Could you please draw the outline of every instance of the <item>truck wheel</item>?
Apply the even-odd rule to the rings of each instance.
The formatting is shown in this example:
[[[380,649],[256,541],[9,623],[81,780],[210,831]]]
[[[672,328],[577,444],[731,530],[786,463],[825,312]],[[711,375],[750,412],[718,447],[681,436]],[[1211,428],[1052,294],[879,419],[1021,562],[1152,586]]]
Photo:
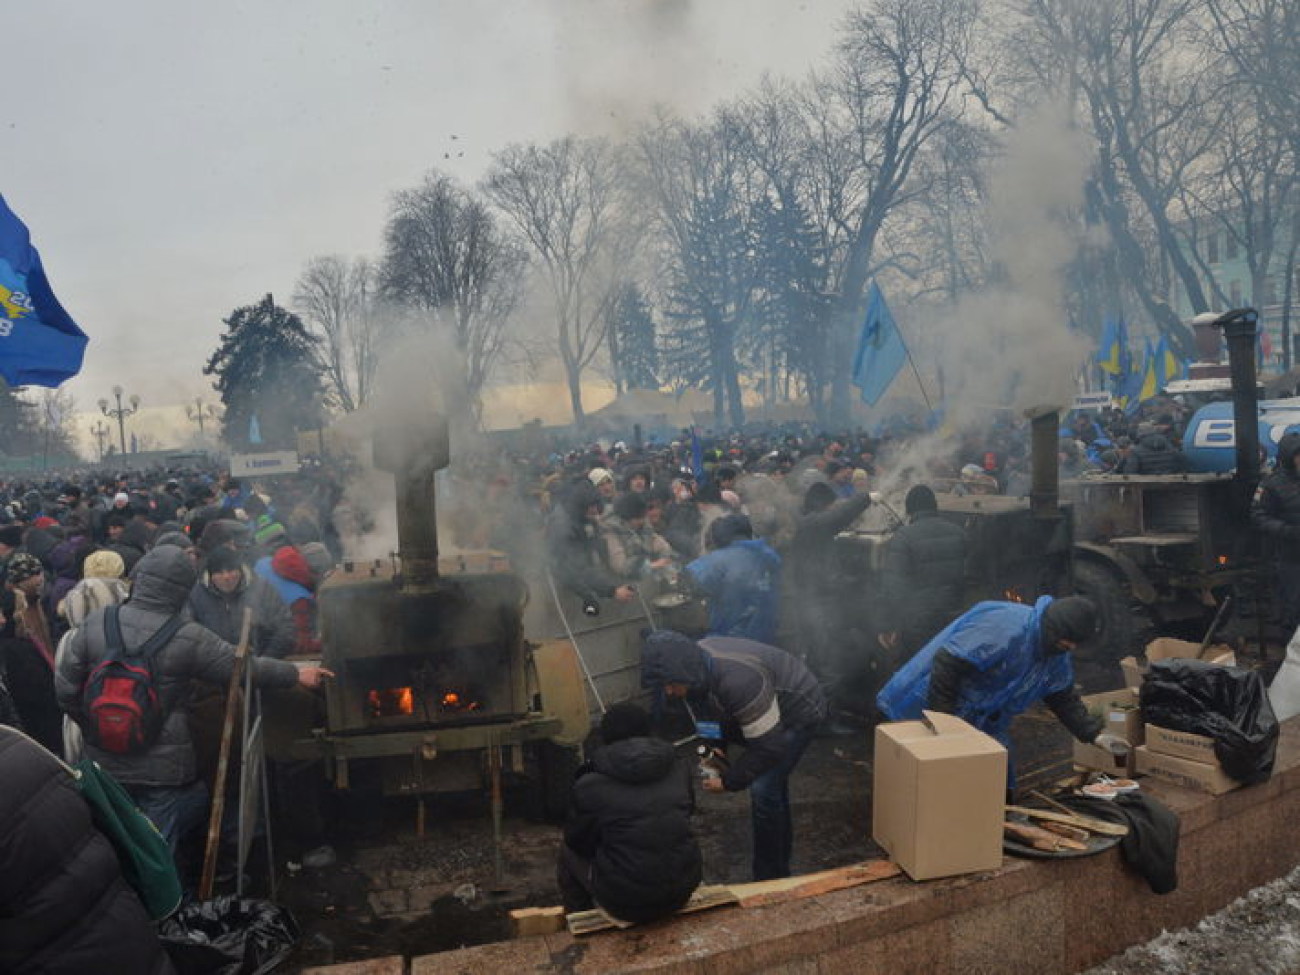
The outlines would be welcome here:
[[[535,742],[528,747],[526,758],[524,809],[528,818],[536,822],[561,823],[567,816],[571,800],[575,775],[580,763],[580,752],[578,748],[561,745],[544,740]]]
[[[1074,566],[1075,589],[1078,594],[1089,598],[1097,607],[1100,625],[1097,636],[1083,644],[1075,653],[1077,677],[1086,692],[1100,692],[1121,686],[1122,678],[1118,661],[1125,656],[1141,654],[1152,630],[1152,623],[1145,609],[1135,603],[1127,585],[1117,572],[1097,563],[1080,560]]]

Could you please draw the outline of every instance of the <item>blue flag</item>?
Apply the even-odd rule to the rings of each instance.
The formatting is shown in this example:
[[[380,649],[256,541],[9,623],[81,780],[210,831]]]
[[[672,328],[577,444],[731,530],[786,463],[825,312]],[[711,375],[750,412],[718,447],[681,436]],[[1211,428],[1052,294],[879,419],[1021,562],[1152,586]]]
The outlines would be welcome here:
[[[704,476],[703,448],[696,426],[691,426],[691,459],[692,473],[697,481],[702,483]]]
[[[46,278],[38,252],[31,244],[28,230],[0,195],[0,374],[11,386],[28,385],[55,387],[80,372],[87,338],[57,300]]]
[[[1103,332],[1096,360],[1098,367],[1103,373],[1116,378],[1123,376],[1125,372],[1125,360],[1127,340],[1126,329],[1122,320],[1107,317],[1104,322]]]
[[[866,317],[853,362],[852,382],[860,388],[863,401],[874,406],[886,391],[907,359],[907,351],[901,335],[877,284],[873,282],[869,291]]]
[[[263,442],[260,430],[260,425],[255,414],[250,417],[248,440],[251,445],[259,445]]]

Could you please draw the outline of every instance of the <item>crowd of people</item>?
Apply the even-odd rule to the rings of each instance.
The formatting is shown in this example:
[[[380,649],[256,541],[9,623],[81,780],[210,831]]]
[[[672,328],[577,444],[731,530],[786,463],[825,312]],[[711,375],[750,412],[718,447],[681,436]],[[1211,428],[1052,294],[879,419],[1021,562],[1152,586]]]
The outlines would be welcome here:
[[[479,449],[459,462],[440,485],[454,546],[505,550],[531,585],[546,573],[590,615],[653,590],[690,594],[707,606],[707,622],[691,634],[661,631],[645,642],[643,683],[663,699],[685,698],[721,756],[728,739],[746,747],[735,763],[721,758],[703,789],[751,793],[756,879],[789,874],[792,840],[788,778],[814,735],[860,729],[862,716],[907,717],[925,701],[980,721],[990,692],[982,686],[990,658],[1025,672],[996,710],[1000,738],[1011,714],[1044,697],[1079,738],[1097,733],[1079,712],[1066,655],[1095,625],[1086,607],[1038,605],[963,615],[966,554],[962,529],[938,516],[938,494],[1028,493],[1027,437],[1022,422],[1006,418],[979,435],[932,440],[944,448],[918,451],[916,436],[830,435],[788,430],[589,446],[571,450]],[[0,482],[0,723],[20,729],[55,756],[92,758],[121,782],[180,857],[208,815],[221,714],[244,609],[252,609],[252,677],[259,686],[316,688],[328,673],[291,657],[319,658],[315,594],[369,514],[323,466],[304,475],[253,486],[219,472],[161,471]],[[568,904],[601,898],[633,919],[676,909],[699,880],[699,856],[685,819],[694,803],[691,783],[634,707],[607,715],[603,732],[606,750],[583,769],[559,874]],[[1119,412],[1074,415],[1061,430],[1060,459],[1064,477],[1098,471],[1163,474],[1177,469],[1180,414],[1166,403],[1136,422]],[[833,551],[835,536],[865,517],[893,530],[883,591],[868,640],[854,632]],[[134,653],[149,657],[148,692],[157,696],[155,728],[146,709],[115,728],[105,721],[103,674]],[[676,885],[641,897],[609,866],[616,862],[668,864]],[[674,858],[658,860],[641,833],[682,843]],[[610,836],[630,803],[647,827]],[[606,843],[636,846],[631,861],[612,859]],[[854,677],[865,665],[877,669],[868,696]]]

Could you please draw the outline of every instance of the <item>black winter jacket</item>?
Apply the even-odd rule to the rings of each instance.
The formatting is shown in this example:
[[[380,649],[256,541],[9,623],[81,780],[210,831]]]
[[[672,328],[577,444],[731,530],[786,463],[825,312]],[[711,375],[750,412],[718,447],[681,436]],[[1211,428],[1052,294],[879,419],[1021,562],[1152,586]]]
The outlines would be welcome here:
[[[1141,475],[1163,475],[1183,472],[1186,468],[1186,458],[1162,433],[1151,433],[1140,438],[1119,468],[1119,473]]]
[[[599,597],[611,598],[619,582],[607,566],[602,553],[603,544],[594,527],[586,518],[584,513],[567,504],[552,510],[547,527],[547,548],[550,567],[556,582],[583,600],[593,602]]]
[[[12,728],[0,727],[0,866],[0,971],[12,975],[77,975],[95,972],[140,975],[173,975],[174,971],[136,894],[125,884],[113,845],[94,827],[88,806],[65,768],[50,754]]]
[[[647,639],[642,655],[643,682],[649,674],[654,684],[681,683],[688,686],[691,699],[699,706],[698,717],[720,720],[726,740],[745,744],[745,751],[721,776],[728,791],[745,790],[759,775],[778,764],[785,755],[784,729],[813,729],[824,721],[828,712],[827,698],[819,681],[800,659],[776,647],[741,638],[714,636],[694,642],[670,631],[658,631]]]
[[[188,599],[188,609],[193,619],[230,644],[237,644],[241,635],[243,612],[246,607],[252,609],[253,619],[251,651],[260,656],[282,658],[293,652],[297,643],[293,618],[288,607],[272,585],[246,568],[242,568],[242,583],[233,594],[223,593],[212,584],[209,573],[205,572],[194,586]]]
[[[604,910],[625,921],[644,922],[674,913],[686,903],[702,878],[702,856],[688,821],[694,805],[690,767],[678,759],[672,746],[663,740],[636,736],[602,748],[578,775],[573,794],[573,805],[565,833],[566,843],[581,856],[592,862],[593,895]]]
[[[871,504],[870,495],[863,493],[848,499],[838,501],[823,511],[805,514],[798,518],[790,548],[788,562],[800,600],[832,599],[835,571],[832,548],[835,536],[849,527]]]
[[[962,611],[966,552],[965,534],[959,526],[942,518],[937,512],[922,511],[915,514],[910,524],[900,527],[890,539],[886,556],[880,621],[883,630],[904,632],[911,638],[933,636]]]
[[[1295,458],[1300,452],[1300,433],[1287,433],[1278,443],[1276,471],[1263,480],[1256,495],[1251,512],[1252,522],[1281,561],[1300,562],[1300,476],[1295,469]]]
[[[102,751],[87,743],[86,753],[124,785],[181,786],[196,780],[195,757],[186,714],[193,679],[226,687],[234,665],[234,647],[198,623],[186,623],[154,657],[154,683],[165,717],[158,739],[147,752],[137,755],[118,755]],[[124,644],[129,649],[141,646],[173,615],[182,611],[197,577],[189,556],[180,548],[165,546],[151,550],[141,561],[134,574],[131,596],[119,611]],[[91,614],[71,635],[55,676],[55,691],[61,708],[79,722],[84,721],[82,691],[89,673],[108,652],[102,609]],[[250,659],[254,682],[260,686],[293,687],[298,681],[297,667],[285,661],[259,657]]]

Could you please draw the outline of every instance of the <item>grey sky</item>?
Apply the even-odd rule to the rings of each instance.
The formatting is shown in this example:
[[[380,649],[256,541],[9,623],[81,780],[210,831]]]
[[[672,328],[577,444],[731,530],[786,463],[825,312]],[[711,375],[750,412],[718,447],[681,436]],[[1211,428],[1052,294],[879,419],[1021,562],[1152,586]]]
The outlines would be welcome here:
[[[117,381],[155,406],[209,391],[200,366],[215,346],[223,314],[270,291],[286,303],[304,261],[319,253],[377,254],[389,193],[414,183],[435,164],[471,182],[483,172],[492,151],[512,141],[546,140],[568,131],[618,131],[657,101],[691,113],[752,86],[764,71],[797,77],[827,52],[849,0],[543,0],[359,2],[289,0],[225,3],[0,0],[5,31],[3,66],[7,95],[0,104],[0,190],[31,229],[56,292],[92,339],[83,373],[68,386],[86,410]]]

